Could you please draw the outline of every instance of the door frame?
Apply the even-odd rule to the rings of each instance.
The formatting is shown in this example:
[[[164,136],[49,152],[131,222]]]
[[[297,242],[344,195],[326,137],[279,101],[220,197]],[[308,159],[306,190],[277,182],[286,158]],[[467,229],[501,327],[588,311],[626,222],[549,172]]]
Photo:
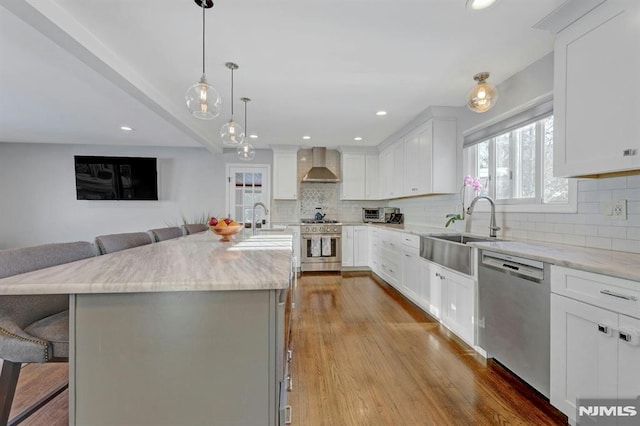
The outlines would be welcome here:
[[[266,175],[266,181],[267,185],[265,191],[265,181],[263,178],[263,189],[265,196],[265,200],[269,210],[267,216],[270,223],[271,211],[271,183],[272,179],[271,174],[271,164],[266,164],[227,163],[226,168],[226,177],[227,181],[225,199],[225,210],[227,217],[231,217],[231,208],[232,208],[230,200],[231,194],[231,185],[232,179],[231,175],[233,169],[254,169],[257,171],[265,171]]]

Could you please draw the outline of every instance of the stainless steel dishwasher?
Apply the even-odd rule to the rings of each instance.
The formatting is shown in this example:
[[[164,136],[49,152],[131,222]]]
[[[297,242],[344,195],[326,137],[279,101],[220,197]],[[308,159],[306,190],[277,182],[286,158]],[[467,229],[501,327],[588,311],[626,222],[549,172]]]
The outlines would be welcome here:
[[[487,352],[487,357],[494,358],[538,391],[548,398],[550,389],[550,292],[549,265],[539,261],[480,249],[478,272],[478,345]]]

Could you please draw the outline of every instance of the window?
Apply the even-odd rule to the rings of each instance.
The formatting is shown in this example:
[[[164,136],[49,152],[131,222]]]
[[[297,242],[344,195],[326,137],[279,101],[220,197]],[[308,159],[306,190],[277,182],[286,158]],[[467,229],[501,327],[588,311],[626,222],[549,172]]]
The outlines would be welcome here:
[[[547,115],[534,121],[500,133],[465,147],[465,155],[467,162],[467,174],[479,177],[483,184],[483,194],[492,197],[497,204],[510,205],[569,205],[571,186],[569,179],[553,177],[553,115]]]

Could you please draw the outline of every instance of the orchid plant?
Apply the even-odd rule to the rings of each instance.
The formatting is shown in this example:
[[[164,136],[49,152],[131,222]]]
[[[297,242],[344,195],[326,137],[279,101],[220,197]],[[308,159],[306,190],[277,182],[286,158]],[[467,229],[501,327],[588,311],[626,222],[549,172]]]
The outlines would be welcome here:
[[[462,212],[457,214],[447,214],[446,217],[448,219],[445,225],[447,227],[458,220],[463,220],[465,213],[465,188],[470,187],[477,193],[483,190],[483,186],[478,177],[474,178],[468,175],[464,179],[460,190],[460,194],[462,207]]]

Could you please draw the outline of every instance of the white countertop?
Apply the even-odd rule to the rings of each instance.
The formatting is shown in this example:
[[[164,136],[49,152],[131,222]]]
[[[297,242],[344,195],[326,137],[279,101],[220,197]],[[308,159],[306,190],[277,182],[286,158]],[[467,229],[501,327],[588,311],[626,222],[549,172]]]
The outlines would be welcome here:
[[[494,251],[537,260],[552,264],[640,282],[640,254],[618,251],[532,241],[516,240],[508,240],[506,241],[476,242],[468,244],[483,249],[490,249]],[[402,229],[394,228],[393,225],[371,225],[417,235],[433,233],[459,233],[459,232],[442,228],[437,228],[408,224]],[[467,233],[462,233],[466,235],[475,235]]]
[[[220,242],[220,237],[209,231],[113,253],[14,276],[0,279],[0,294],[72,294],[193,291],[254,290],[282,289],[289,286],[292,252],[292,237],[286,234],[249,236],[235,235],[232,242]]]

